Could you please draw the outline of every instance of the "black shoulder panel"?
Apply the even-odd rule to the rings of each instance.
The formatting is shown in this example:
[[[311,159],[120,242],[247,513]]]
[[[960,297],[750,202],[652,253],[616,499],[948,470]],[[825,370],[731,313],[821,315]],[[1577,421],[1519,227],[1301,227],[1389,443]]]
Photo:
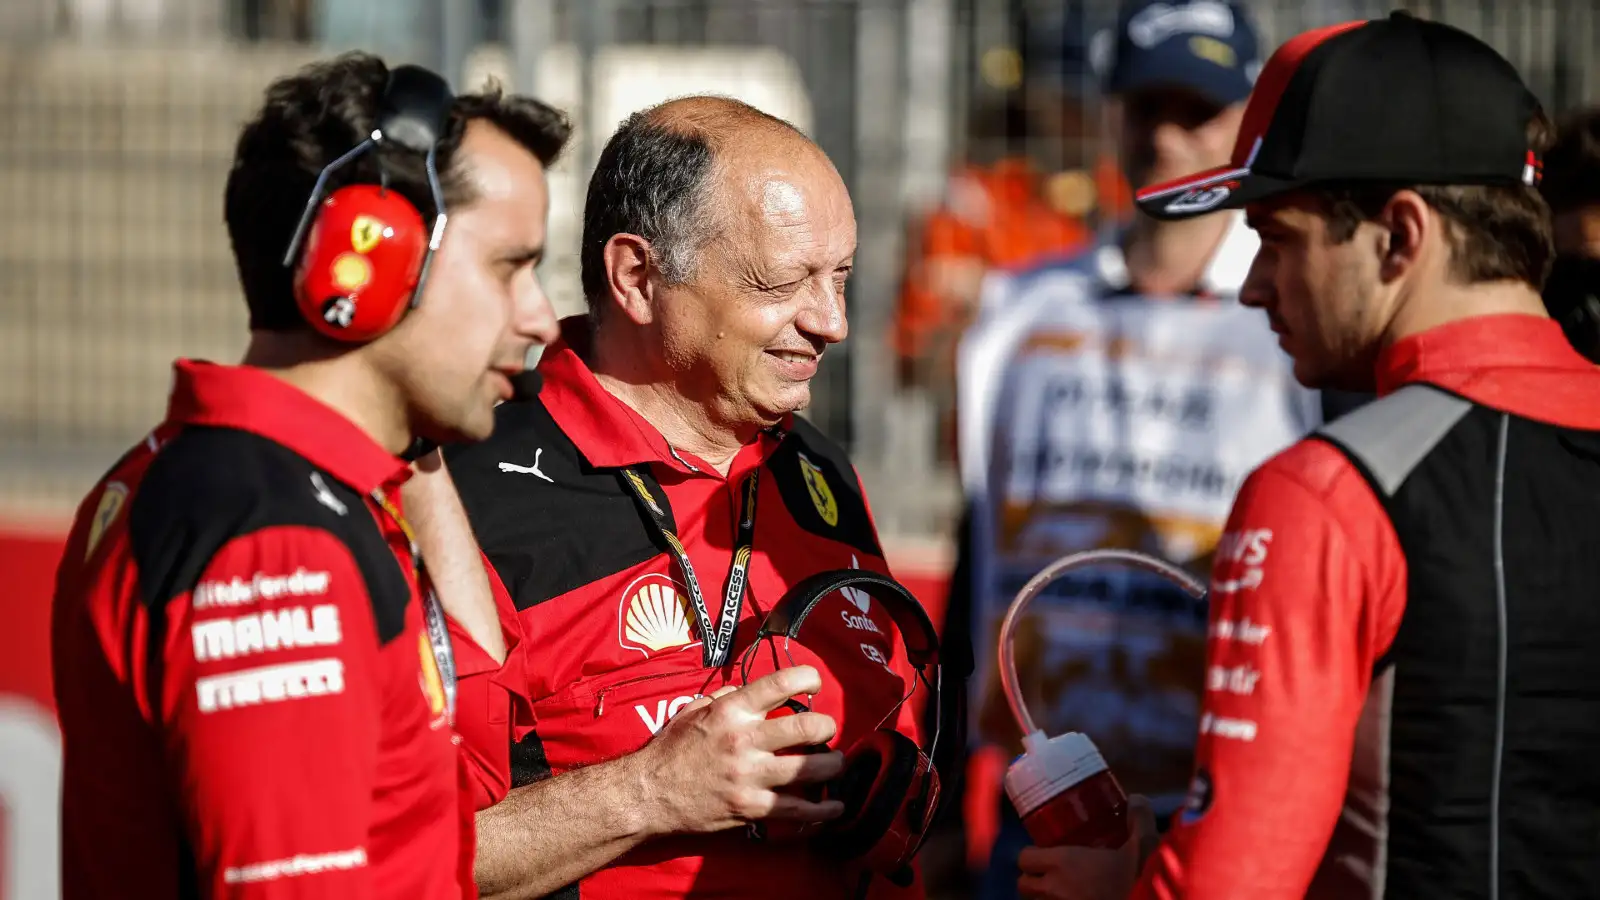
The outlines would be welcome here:
[[[800,527],[810,533],[841,542],[872,555],[882,557],[882,550],[867,511],[864,490],[844,450],[825,436],[814,425],[800,417],[794,417],[794,427],[767,463],[785,504]]]
[[[157,616],[172,597],[192,590],[214,555],[229,541],[274,526],[301,526],[326,530],[348,547],[358,566],[371,601],[380,645],[402,634],[410,592],[405,575],[364,502],[364,498],[282,445],[248,432],[221,428],[187,428],[158,452],[137,489],[129,513],[129,541],[137,565],[142,598]],[[320,502],[314,475],[326,488],[336,504]]]
[[[495,433],[483,443],[447,447],[445,457],[477,539],[520,611],[643,562],[665,551],[655,528],[621,484],[614,469],[593,468],[559,427],[539,400],[508,401],[497,408]],[[665,496],[655,497],[666,509]]]

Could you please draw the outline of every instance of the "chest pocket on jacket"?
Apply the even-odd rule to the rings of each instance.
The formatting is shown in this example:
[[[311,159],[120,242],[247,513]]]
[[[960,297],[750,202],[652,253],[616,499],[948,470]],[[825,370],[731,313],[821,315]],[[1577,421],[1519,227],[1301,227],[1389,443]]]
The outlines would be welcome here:
[[[709,695],[724,684],[723,670],[703,668],[698,645],[657,655],[639,664],[579,680],[533,705],[536,727],[552,774],[613,759],[638,750],[697,697]]]

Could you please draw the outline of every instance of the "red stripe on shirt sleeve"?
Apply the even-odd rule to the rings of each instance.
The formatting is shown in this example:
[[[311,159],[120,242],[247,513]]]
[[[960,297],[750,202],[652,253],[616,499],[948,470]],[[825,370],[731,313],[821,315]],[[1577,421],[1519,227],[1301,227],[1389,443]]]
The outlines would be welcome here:
[[[1320,863],[1344,801],[1356,728],[1378,658],[1392,641],[1403,596],[1404,570],[1394,533],[1369,487],[1336,450],[1321,441],[1304,441],[1253,474],[1241,490],[1214,559],[1205,689],[1190,802],[1148,864],[1134,897],[1247,900],[1303,897]]]
[[[372,889],[366,867],[382,706],[375,625],[365,584],[351,552],[332,534],[306,526],[273,527],[231,540],[208,563],[192,592],[173,597],[166,607],[160,686],[167,753],[203,896],[249,900],[369,898]]]

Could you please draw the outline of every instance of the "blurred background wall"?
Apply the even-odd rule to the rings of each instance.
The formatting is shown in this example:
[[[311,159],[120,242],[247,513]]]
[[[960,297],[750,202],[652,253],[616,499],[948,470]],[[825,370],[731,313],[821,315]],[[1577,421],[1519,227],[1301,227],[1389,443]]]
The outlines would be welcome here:
[[[578,127],[574,148],[552,174],[551,251],[542,275],[562,314],[581,309],[576,256],[580,207],[590,166],[611,129],[629,112],[675,95],[705,91],[734,95],[795,123],[829,153],[853,192],[862,246],[850,290],[850,339],[823,365],[809,416],[853,451],[896,566],[935,605],[942,594],[959,500],[953,464],[948,353],[963,316],[940,305],[972,286],[983,265],[1005,264],[1008,245],[1057,228],[1068,245],[1112,229],[1127,213],[1126,191],[1106,157],[1093,69],[1097,33],[1114,19],[1113,0],[462,0],[0,0],[0,517],[0,575],[14,646],[0,673],[0,784],[6,795],[0,900],[49,896],[50,876],[33,857],[51,847],[53,730],[44,653],[50,584],[65,524],[81,494],[163,414],[171,361],[178,355],[236,361],[247,337],[221,217],[222,188],[236,131],[270,79],[333,49],[362,48],[439,68],[464,90],[492,78],[569,110]],[[1508,55],[1553,112],[1600,95],[1600,0],[1261,0],[1252,4],[1268,48],[1301,29],[1404,7],[1478,33]],[[1009,232],[997,225],[998,206],[1017,210]]]

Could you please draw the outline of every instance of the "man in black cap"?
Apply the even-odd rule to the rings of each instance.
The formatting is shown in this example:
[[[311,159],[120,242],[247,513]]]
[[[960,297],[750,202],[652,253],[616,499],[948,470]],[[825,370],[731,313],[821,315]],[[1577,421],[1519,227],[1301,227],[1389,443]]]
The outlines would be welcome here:
[[[1571,898],[1600,896],[1600,714],[1600,534],[1592,515],[1600,487],[1600,371],[1570,348],[1538,295],[1553,257],[1550,216],[1536,189],[1550,125],[1511,65],[1482,42],[1456,29],[1400,14],[1303,33],[1277,51],[1260,77],[1230,166],[1141,192],[1143,209],[1169,218],[1242,205],[1262,241],[1241,300],[1266,311],[1303,384],[1375,390],[1380,397],[1263,464],[1241,489],[1212,572],[1207,680],[1193,782],[1186,808],[1136,880],[1140,839],[1116,851],[1026,850],[1022,893],[1038,897],[1280,898],[1331,897]]]

